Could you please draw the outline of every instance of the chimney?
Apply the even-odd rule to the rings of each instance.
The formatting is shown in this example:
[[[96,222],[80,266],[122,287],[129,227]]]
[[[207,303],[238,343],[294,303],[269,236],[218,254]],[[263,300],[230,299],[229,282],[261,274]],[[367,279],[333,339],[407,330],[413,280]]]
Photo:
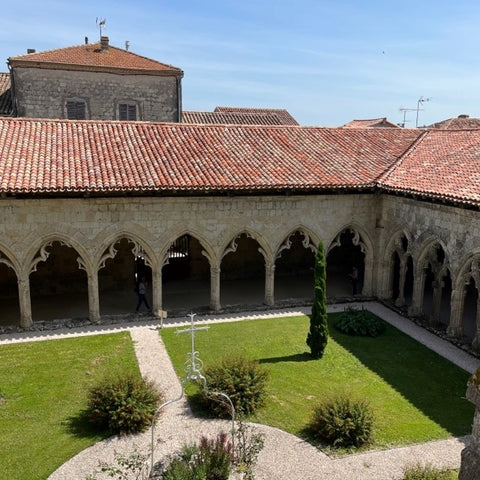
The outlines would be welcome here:
[[[88,37],[86,35],[85,37],[85,45],[88,45],[89,41]]]
[[[36,52],[36,50],[31,48],[28,48],[27,50],[27,54],[31,54]]]
[[[100,40],[101,46],[101,51],[108,51],[109,43],[109,38],[106,36],[101,36]]]

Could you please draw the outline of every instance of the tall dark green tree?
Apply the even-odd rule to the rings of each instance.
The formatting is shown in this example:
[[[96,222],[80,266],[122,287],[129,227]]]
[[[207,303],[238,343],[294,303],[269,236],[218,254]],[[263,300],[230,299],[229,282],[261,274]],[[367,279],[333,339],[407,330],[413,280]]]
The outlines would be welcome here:
[[[307,344],[310,348],[312,356],[317,359],[322,358],[328,339],[328,330],[326,304],[326,272],[323,245],[320,241],[315,259],[314,276],[314,300],[312,308],[312,313],[310,319],[310,329],[306,341]]]

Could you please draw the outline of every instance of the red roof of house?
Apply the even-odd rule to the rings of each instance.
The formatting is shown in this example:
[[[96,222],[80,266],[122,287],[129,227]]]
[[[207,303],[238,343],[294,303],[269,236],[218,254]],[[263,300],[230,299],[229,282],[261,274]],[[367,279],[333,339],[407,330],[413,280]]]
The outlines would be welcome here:
[[[234,190],[256,190],[264,192],[325,190],[339,188],[372,189],[378,177],[398,159],[422,133],[417,130],[351,130],[314,127],[223,126],[150,123],[146,122],[80,121],[31,119],[0,119],[0,193],[80,192],[123,192],[184,191],[192,193],[224,192]]]
[[[288,111],[284,109],[255,108],[241,107],[227,107],[217,106],[213,112],[220,113],[225,113],[241,115],[271,115],[277,117],[279,124],[284,125],[298,125],[298,123]]]
[[[278,115],[267,113],[248,113],[226,112],[210,112],[188,111],[182,111],[182,122],[191,124],[195,123],[200,124],[226,124],[249,125],[282,125],[282,120]]]
[[[57,49],[35,53],[31,53],[9,58],[9,63],[13,66],[57,69],[98,71],[120,73],[159,75],[172,75],[179,76],[183,75],[182,69],[162,63],[110,45],[106,49],[102,49],[102,44],[100,43],[87,44]],[[105,37],[107,45],[109,39]]]
[[[11,86],[10,75],[9,73],[0,73],[0,115],[12,115],[12,105],[10,89]]]
[[[385,117],[375,119],[353,120],[342,126],[345,128],[386,128],[384,127],[401,128],[396,124],[390,121]]]
[[[427,128],[440,129],[444,130],[448,130],[469,129],[480,128],[480,118],[470,118],[469,115],[459,115],[458,117],[445,120],[428,126]]]
[[[414,194],[457,202],[480,205],[480,129],[467,130],[439,131],[432,130],[426,131],[414,145],[399,160],[391,170],[380,179],[380,185],[387,190]]]

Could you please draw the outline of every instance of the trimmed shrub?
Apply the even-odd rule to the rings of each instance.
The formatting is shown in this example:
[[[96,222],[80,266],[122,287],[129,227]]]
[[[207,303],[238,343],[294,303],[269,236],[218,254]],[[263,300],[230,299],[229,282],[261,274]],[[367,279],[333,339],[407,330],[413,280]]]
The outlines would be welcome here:
[[[335,447],[359,447],[369,443],[372,438],[372,432],[374,420],[373,415],[369,406],[366,402],[352,400],[347,397],[340,397],[333,400],[328,400],[323,402],[314,409],[311,425],[311,430],[317,438]]]
[[[91,423],[100,429],[115,434],[127,434],[141,432],[150,426],[153,416],[163,397],[153,383],[137,376],[128,374],[119,376],[105,378],[90,389],[88,396],[87,415]]]
[[[401,480],[447,480],[451,478],[450,472],[438,469],[428,464],[424,466],[418,463],[413,465],[407,466],[404,470],[404,475]]]
[[[219,397],[211,394],[211,392],[220,392],[229,396],[238,415],[249,415],[263,405],[266,392],[266,386],[268,379],[268,373],[258,362],[241,357],[230,357],[222,360],[219,365],[212,365],[206,368],[204,373],[208,387],[202,389],[200,395],[202,404],[211,412],[217,416],[222,418],[229,417],[231,413],[228,405]]]
[[[376,337],[385,331],[386,326],[383,320],[378,318],[370,312],[366,310],[359,310],[352,308],[347,308],[338,318],[335,323],[335,328],[346,334],[354,336],[367,336]]]

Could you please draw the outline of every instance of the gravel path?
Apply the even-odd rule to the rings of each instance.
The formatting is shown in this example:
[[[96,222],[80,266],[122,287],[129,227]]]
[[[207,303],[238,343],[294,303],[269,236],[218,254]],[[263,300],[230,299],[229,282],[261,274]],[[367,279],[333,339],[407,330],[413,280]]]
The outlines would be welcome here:
[[[260,455],[255,477],[259,480],[297,480],[339,479],[372,480],[401,479],[404,465],[418,462],[427,463],[444,468],[458,468],[460,464],[460,453],[469,437],[458,439],[454,438],[405,447],[353,455],[337,459],[332,459],[319,450],[299,438],[275,428],[259,425],[254,427],[265,433],[265,447]],[[182,389],[158,332],[159,325],[157,321],[146,321],[139,325],[98,326],[67,331],[50,332],[46,335],[31,333],[1,336],[0,344],[68,337],[75,335],[90,335],[128,329],[135,344],[135,351],[142,374],[157,383],[166,394],[167,399],[177,398]],[[201,434],[214,435],[220,430],[229,431],[230,422],[195,419],[192,415],[186,402],[182,399],[166,408],[155,429],[156,444],[155,449],[155,460],[175,451],[185,442],[196,442]],[[135,446],[142,452],[150,451],[151,431],[145,433],[131,437],[113,438],[102,441],[86,449],[68,461],[50,476],[48,480],[82,480],[97,468],[99,460],[112,462],[115,452],[130,453]],[[480,361],[377,303],[372,302],[363,306],[471,373],[480,365]],[[301,309],[294,311],[244,314],[209,317],[197,317],[198,323],[209,323],[231,321],[239,321],[244,318],[260,318],[310,313],[310,309]],[[187,323],[186,319],[173,319],[165,322],[165,326],[181,326]],[[344,305],[334,305],[328,310],[335,311],[343,310]]]

